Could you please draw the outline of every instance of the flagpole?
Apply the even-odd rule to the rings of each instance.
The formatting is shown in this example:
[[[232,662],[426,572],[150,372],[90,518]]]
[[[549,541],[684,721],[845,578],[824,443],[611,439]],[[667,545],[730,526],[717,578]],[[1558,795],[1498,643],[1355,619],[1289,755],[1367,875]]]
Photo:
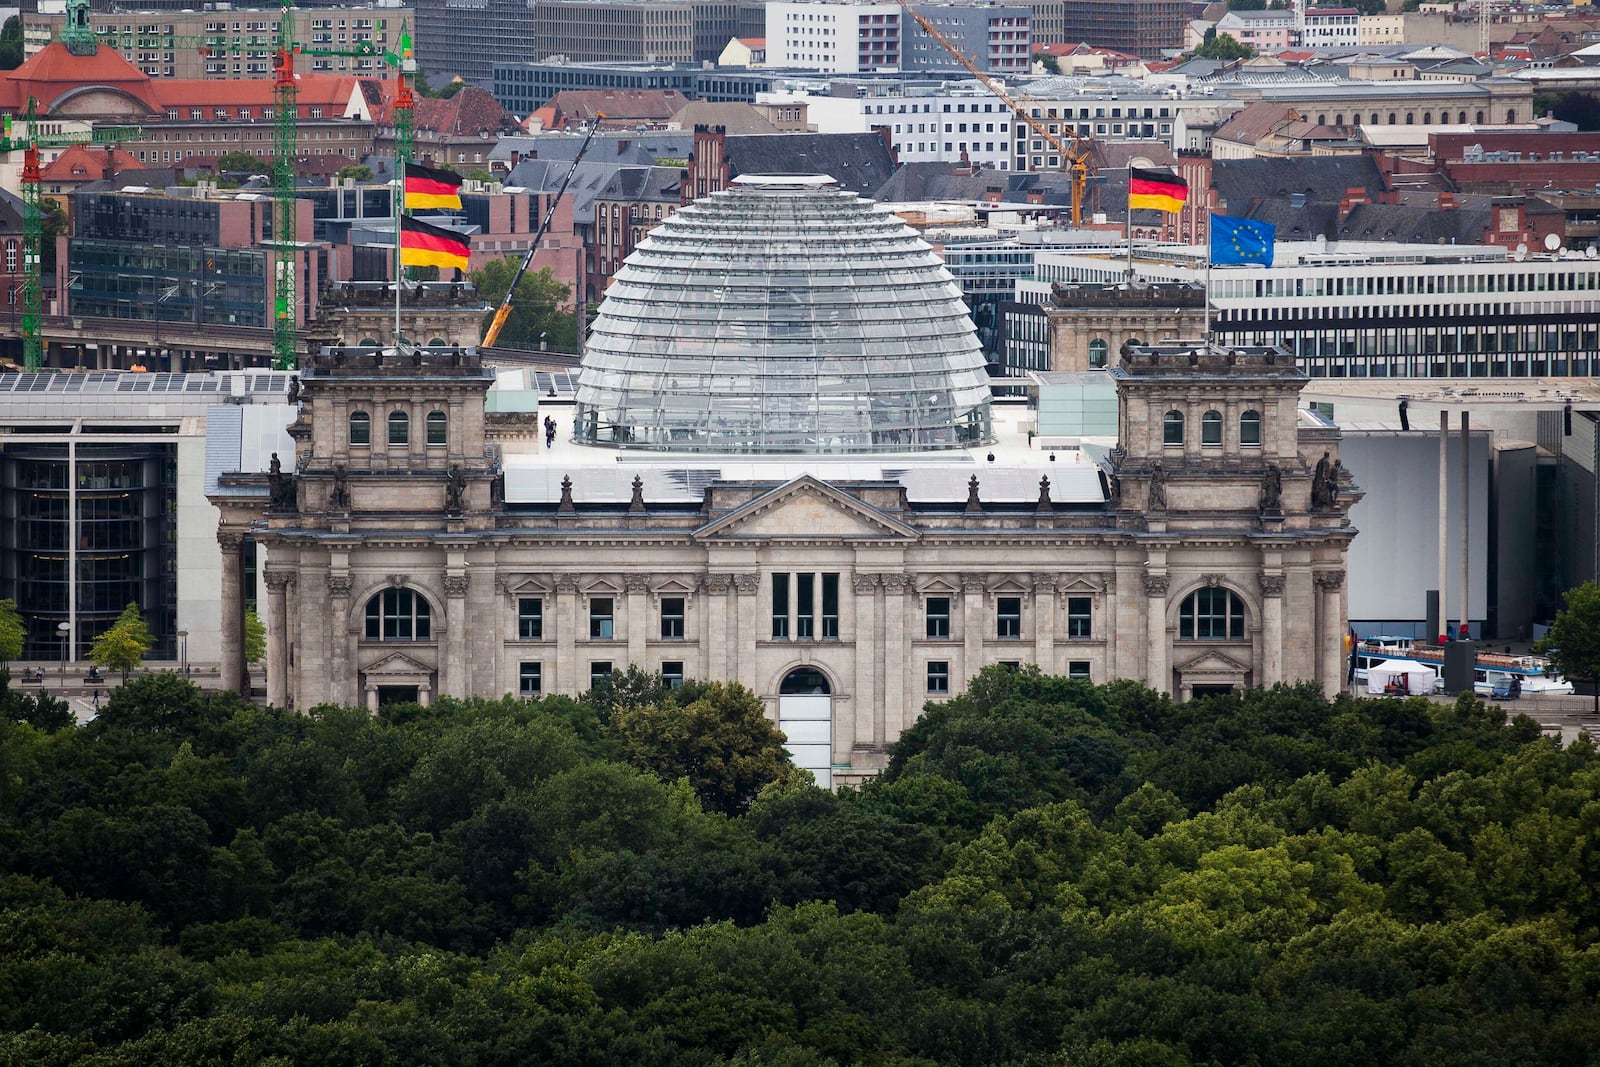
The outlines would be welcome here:
[[[395,302],[395,352],[397,356],[401,354],[401,306],[402,260],[401,207],[405,193],[404,164],[397,151],[393,195],[394,237],[395,241],[394,268]]]
[[[1126,215],[1125,230],[1127,249],[1127,258],[1126,279],[1130,284],[1134,277],[1133,254],[1133,242],[1131,228],[1131,216],[1134,209],[1130,202]]]

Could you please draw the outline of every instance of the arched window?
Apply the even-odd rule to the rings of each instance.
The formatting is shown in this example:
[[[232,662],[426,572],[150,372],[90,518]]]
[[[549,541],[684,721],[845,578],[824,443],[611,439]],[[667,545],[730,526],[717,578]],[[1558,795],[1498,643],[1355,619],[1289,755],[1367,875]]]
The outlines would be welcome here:
[[[1506,117],[1506,122],[1509,124],[1513,124],[1517,122],[1516,113],[1515,109],[1508,109]]]
[[[1459,112],[1458,117],[1458,123],[1464,126],[1467,122],[1467,115],[1464,110]]]
[[[1407,112],[1405,124],[1410,125],[1414,124],[1414,120],[1415,118],[1414,113]]]
[[[370,416],[366,411],[358,410],[350,413],[348,421],[349,437],[349,443],[353,446],[371,446],[371,433]]]
[[[431,641],[431,610],[427,599],[407,588],[387,588],[376,594],[367,601],[365,616],[365,639],[371,641]]]
[[[1108,353],[1108,344],[1103,338],[1093,338],[1089,344],[1089,354],[1088,363],[1091,368],[1103,368],[1107,365]]]
[[[1209,410],[1202,415],[1202,446],[1220,446],[1222,442],[1222,414],[1215,410]]]
[[[1197,590],[1184,599],[1180,607],[1179,628],[1179,640],[1237,641],[1245,639],[1245,613],[1243,600],[1228,589],[1209,587]]]
[[[378,348],[379,346],[378,342],[375,338],[367,337],[363,337],[359,343],[359,347],[364,348]]]
[[[1254,410],[1247,410],[1240,415],[1239,436],[1241,446],[1261,446],[1261,416],[1259,412]]]
[[[447,442],[447,417],[444,411],[431,411],[426,418],[426,443],[431,446],[444,446]]]
[[[1327,125],[1327,121],[1326,114],[1324,113],[1317,116],[1317,125]]]
[[[800,667],[790,671],[781,682],[779,691],[780,695],[829,695],[832,690],[825,675],[819,670],[809,667]]]
[[[1182,446],[1184,442],[1184,416],[1181,411],[1169,410],[1163,418],[1163,446]]]
[[[1378,125],[1380,121],[1379,114],[1377,113],[1372,113],[1370,117],[1369,124],[1374,125]]]
[[[1391,112],[1388,116],[1388,124],[1393,125],[1397,124],[1397,117],[1396,113]]]
[[[409,441],[409,422],[408,415],[402,411],[392,411],[388,417],[388,444],[393,445],[406,445]]]
[[[1334,121],[1334,126],[1341,127],[1344,125],[1344,117],[1342,113],[1336,113]]]
[[[1431,112],[1423,112],[1422,124],[1427,125],[1432,124],[1432,116]]]
[[[1485,111],[1480,110],[1475,113],[1475,122],[1480,125],[1484,123],[1485,115]]]

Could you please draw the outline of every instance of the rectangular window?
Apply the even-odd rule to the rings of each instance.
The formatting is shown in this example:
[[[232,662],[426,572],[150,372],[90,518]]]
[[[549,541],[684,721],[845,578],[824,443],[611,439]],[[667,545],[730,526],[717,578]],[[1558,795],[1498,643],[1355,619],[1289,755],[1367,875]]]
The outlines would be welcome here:
[[[787,573],[772,574],[771,635],[773,639],[787,639],[789,635],[788,624],[789,596],[789,577]]]
[[[590,687],[592,688],[609,677],[613,670],[612,661],[592,661],[590,667]]]
[[[613,627],[614,619],[612,598],[590,598],[590,640],[609,640],[613,638]]]
[[[1067,637],[1085,639],[1092,637],[1092,599],[1086,596],[1068,596],[1067,601]]]
[[[839,575],[835,573],[823,573],[821,577],[822,617],[822,637],[826,640],[837,640],[839,636]]]
[[[685,602],[683,597],[663,597],[661,601],[661,623],[660,634],[663,639],[676,640],[684,638],[685,629]]]
[[[661,674],[663,681],[669,688],[678,689],[682,687],[684,679],[684,665],[682,661],[664,661],[661,666]]]
[[[1075,679],[1090,680],[1090,661],[1069,661],[1067,674],[1068,678]]]
[[[523,597],[518,599],[518,631],[520,640],[539,640],[543,639],[542,624],[542,597]]]
[[[947,661],[929,661],[927,665],[927,693],[947,693],[949,689],[949,665]]]
[[[997,637],[1001,639],[1021,639],[1021,597],[998,597],[997,602]]]
[[[814,616],[815,612],[814,593],[815,575],[811,573],[799,573],[794,576],[796,589],[796,638],[803,640],[814,639]]]
[[[948,639],[951,633],[950,626],[950,598],[944,596],[927,598],[925,607],[926,635],[928,639]]]
[[[542,664],[538,662],[520,662],[519,667],[519,694],[526,698],[542,696]]]

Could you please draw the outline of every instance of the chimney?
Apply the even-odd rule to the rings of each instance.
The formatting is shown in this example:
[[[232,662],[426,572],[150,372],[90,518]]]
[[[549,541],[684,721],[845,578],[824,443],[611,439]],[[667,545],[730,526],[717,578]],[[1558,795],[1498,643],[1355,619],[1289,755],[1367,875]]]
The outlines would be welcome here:
[[[1340,200],[1338,219],[1342,224],[1352,212],[1354,207],[1370,202],[1364,189],[1356,187],[1347,189],[1345,196]]]
[[[106,144],[106,157],[104,163],[102,176],[104,180],[109,181],[113,180],[115,176],[115,148],[114,144]]]
[[[1437,209],[1443,211],[1450,210],[1448,211],[1458,210],[1459,205],[1453,192],[1441,192],[1438,198]]]

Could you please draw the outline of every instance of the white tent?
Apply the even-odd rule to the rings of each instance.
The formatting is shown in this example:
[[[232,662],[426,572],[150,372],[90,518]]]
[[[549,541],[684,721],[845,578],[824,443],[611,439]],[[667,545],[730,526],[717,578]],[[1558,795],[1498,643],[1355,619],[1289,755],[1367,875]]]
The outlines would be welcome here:
[[[1391,683],[1405,687],[1406,693],[1426,695],[1432,692],[1439,673],[1435,669],[1425,664],[1407,660],[1389,660],[1371,665],[1367,670],[1367,689],[1369,694],[1383,695]]]

